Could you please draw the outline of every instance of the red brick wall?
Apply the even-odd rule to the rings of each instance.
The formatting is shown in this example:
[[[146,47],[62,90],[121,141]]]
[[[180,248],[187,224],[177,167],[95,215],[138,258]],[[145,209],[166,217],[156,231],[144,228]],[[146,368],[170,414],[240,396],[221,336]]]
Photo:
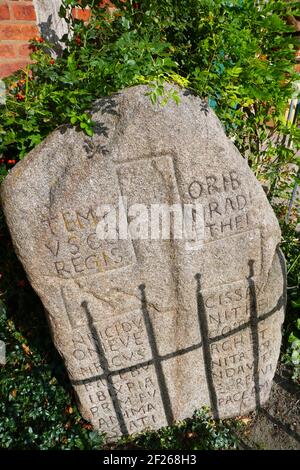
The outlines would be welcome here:
[[[28,45],[28,40],[38,35],[39,33],[36,23],[36,16],[33,4],[31,0],[0,0],[0,77],[6,76],[17,70],[26,66],[30,59],[29,57],[30,51]]]

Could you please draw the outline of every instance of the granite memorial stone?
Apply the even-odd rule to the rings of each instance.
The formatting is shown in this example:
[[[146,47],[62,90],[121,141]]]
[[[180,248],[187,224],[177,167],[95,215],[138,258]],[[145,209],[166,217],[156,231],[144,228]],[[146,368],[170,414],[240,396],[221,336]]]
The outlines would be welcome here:
[[[225,134],[219,120],[206,104],[186,90],[178,89],[180,105],[170,100],[166,106],[152,106],[145,86],[136,86],[96,102],[92,111],[95,128],[94,137],[88,137],[74,128],[60,127],[15,166],[2,185],[1,192],[2,202],[16,252],[45,307],[56,347],[63,358],[83,416],[111,440],[123,435],[161,427],[191,416],[196,409],[208,404],[216,418],[243,415],[263,404],[268,398],[279,354],[285,301],[285,262],[278,247],[281,236],[277,220],[263,190],[245,161]],[[169,225],[160,213],[154,224],[158,208],[192,206],[193,223],[198,209],[202,217],[191,240],[174,236],[175,216],[171,210]]]

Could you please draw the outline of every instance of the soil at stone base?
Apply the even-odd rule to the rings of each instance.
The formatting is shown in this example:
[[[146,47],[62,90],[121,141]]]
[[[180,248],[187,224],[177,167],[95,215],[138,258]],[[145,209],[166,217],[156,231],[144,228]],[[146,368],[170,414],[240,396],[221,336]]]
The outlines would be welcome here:
[[[249,423],[239,435],[240,447],[242,449],[279,450],[300,450],[300,386],[291,381],[291,373],[286,366],[279,364],[274,379],[269,401],[257,412],[249,416]]]

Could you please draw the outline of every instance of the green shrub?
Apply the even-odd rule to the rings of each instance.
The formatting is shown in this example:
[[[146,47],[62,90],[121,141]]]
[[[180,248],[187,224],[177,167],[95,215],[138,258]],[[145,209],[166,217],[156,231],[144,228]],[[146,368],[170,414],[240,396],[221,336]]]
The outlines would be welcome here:
[[[272,196],[282,196],[294,175],[287,176],[288,164],[295,161],[295,154],[284,137],[292,134],[296,150],[299,146],[299,131],[296,125],[286,125],[285,112],[297,75],[294,69],[294,59],[298,41],[286,20],[287,15],[299,12],[299,2],[236,0],[148,0],[124,2],[117,0],[113,3],[118,7],[111,15],[95,1],[64,0],[60,14],[67,20],[71,34],[64,38],[66,48],[61,56],[55,60],[50,57],[51,44],[38,38],[32,42],[34,65],[6,80],[8,90],[6,106],[0,107],[0,151],[3,155],[2,174],[60,124],[72,123],[91,135],[93,126],[86,111],[96,98],[137,83],[153,83],[152,100],[163,93],[162,84],[165,80],[188,86],[212,105],[224,124],[229,136],[234,136],[235,142],[258,176],[269,182]],[[88,5],[91,9],[91,20],[87,23],[68,17],[68,9]],[[268,138],[279,133],[283,137],[275,141]]]
[[[29,449],[92,449],[98,447],[102,440],[100,436],[91,431],[90,425],[84,422],[77,410],[74,400],[59,381],[62,375],[60,360],[52,361],[55,354],[50,343],[48,332],[37,327],[38,333],[43,333],[44,344],[42,349],[36,346],[32,340],[32,334],[27,334],[26,339],[17,328],[12,318],[7,317],[6,308],[0,300],[0,326],[1,330],[0,339],[6,343],[7,353],[7,364],[1,368],[0,393],[0,448]],[[26,314],[33,316],[31,311],[26,309]]]

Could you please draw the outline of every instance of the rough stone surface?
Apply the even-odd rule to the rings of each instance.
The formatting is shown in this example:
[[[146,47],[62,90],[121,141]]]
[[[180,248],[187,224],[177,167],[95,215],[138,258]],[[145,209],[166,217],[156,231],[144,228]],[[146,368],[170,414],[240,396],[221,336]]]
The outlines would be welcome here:
[[[66,21],[59,16],[59,11],[62,4],[62,0],[33,0],[34,5],[37,16],[37,21],[42,37],[48,40],[54,46],[54,50],[51,51],[54,56],[61,53],[64,47],[64,43],[59,40],[64,36],[62,35],[68,34],[68,25]]]
[[[227,138],[216,116],[200,99],[183,90],[179,107],[171,100],[165,107],[152,106],[145,87],[137,86],[95,103],[93,118],[96,122],[95,134],[91,139],[72,128],[58,129],[14,168],[1,187],[2,201],[16,251],[25,268],[30,281],[46,308],[55,344],[63,358],[77,395],[82,415],[111,439],[123,434],[158,428],[190,416],[203,405],[210,405],[216,418],[242,415],[264,403],[268,398],[279,354],[285,299],[285,268],[283,256],[279,250],[280,230],[275,216],[260,185],[235,147]],[[205,219],[204,243],[188,251],[184,240],[99,240],[96,235],[97,207],[102,204],[118,204],[120,195],[127,197],[127,203],[203,204]]]

